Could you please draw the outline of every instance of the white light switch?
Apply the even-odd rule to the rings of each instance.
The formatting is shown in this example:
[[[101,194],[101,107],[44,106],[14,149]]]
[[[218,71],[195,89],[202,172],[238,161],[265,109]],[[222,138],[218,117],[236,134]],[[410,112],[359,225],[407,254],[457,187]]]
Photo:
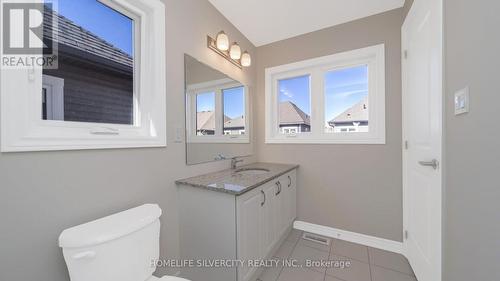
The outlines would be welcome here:
[[[456,92],[455,95],[454,101],[455,105],[455,115],[458,115],[463,114],[469,112],[469,99],[470,101],[469,94],[469,87],[467,87],[463,89]]]

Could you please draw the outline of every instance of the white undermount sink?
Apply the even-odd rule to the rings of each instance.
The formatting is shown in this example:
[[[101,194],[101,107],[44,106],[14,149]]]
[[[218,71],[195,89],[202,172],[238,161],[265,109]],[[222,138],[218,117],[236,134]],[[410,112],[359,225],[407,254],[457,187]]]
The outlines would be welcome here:
[[[270,172],[270,170],[262,168],[243,168],[235,171],[234,173],[238,175],[261,175]]]

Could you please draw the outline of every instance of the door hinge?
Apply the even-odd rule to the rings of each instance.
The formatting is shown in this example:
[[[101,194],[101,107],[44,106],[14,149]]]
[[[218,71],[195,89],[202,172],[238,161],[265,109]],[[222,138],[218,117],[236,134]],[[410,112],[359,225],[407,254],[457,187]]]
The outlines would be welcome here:
[[[409,236],[409,234],[407,230],[405,230],[404,233],[404,239],[407,240]]]
[[[407,140],[404,142],[404,147],[407,151],[409,147],[409,144]]]

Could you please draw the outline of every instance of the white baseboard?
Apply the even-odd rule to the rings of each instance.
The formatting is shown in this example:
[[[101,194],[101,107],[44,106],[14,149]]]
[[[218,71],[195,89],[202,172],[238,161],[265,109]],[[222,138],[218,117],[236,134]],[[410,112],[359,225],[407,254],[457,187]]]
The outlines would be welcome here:
[[[343,230],[325,226],[309,223],[301,221],[294,221],[294,228],[300,230],[315,234],[338,239],[367,246],[384,250],[400,254],[402,254],[403,248],[403,243],[401,242],[386,239],[367,235]]]

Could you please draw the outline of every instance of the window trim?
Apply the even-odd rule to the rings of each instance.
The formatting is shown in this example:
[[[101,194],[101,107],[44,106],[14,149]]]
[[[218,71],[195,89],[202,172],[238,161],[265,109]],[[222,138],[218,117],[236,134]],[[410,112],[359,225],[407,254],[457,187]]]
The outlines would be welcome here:
[[[265,128],[266,134],[264,143],[273,144],[289,143],[298,144],[386,144],[385,119],[385,44],[378,45],[316,58],[265,69]],[[328,133],[324,131],[325,114],[324,74],[329,71],[354,67],[368,64],[369,72],[369,132],[333,133]],[[289,135],[279,134],[278,115],[278,96],[279,92],[278,85],[279,80],[310,74],[311,132]]]
[[[38,94],[42,88],[42,70],[39,66],[31,69],[0,69],[1,129],[1,152],[95,149],[146,147],[163,147],[167,146],[166,123],[166,85],[165,81],[166,71],[165,63],[166,59],[165,48],[165,7],[161,0],[98,0],[104,4],[134,19],[134,125],[46,120],[41,120],[41,94]],[[3,29],[0,26],[0,37]]]
[[[187,143],[250,143],[250,130],[249,121],[250,117],[249,96],[248,87],[236,81],[228,78],[190,85],[186,87],[186,125]],[[244,91],[245,129],[245,134],[231,135],[224,134],[223,125],[223,95],[222,91],[225,89],[235,88],[236,87],[243,87]],[[201,136],[196,134],[196,115],[197,111],[196,106],[196,95],[207,92],[215,92],[215,135],[211,135]]]

